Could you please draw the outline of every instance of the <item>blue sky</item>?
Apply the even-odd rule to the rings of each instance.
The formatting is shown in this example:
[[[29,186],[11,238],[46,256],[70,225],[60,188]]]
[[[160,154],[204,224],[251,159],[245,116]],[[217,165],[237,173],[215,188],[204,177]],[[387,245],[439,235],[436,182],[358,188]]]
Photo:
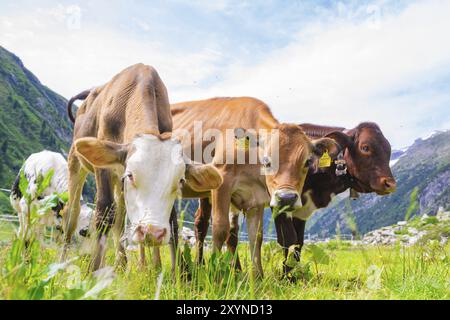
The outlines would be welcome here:
[[[172,102],[216,96],[255,96],[267,102],[281,122],[307,122],[352,127],[363,121],[369,120],[378,122],[395,148],[409,145],[418,137],[426,135],[436,129],[450,129],[450,43],[447,38],[450,27],[450,1],[284,1],[240,1],[228,0],[206,1],[107,1],[103,0],[87,1],[17,0],[13,2],[0,1],[0,45],[16,53],[44,84],[68,98],[82,90],[105,82],[126,66],[139,62],[155,66],[169,89],[169,95]]]

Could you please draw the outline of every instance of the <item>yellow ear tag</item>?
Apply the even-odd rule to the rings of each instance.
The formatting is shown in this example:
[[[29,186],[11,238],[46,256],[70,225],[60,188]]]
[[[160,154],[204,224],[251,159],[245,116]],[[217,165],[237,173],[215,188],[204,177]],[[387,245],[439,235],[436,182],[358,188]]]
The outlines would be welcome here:
[[[331,158],[328,153],[328,151],[325,151],[322,156],[319,160],[319,168],[323,168],[330,167],[331,165]]]
[[[236,138],[235,140],[235,144],[236,148],[241,149],[249,150],[250,140],[245,137],[241,138]]]

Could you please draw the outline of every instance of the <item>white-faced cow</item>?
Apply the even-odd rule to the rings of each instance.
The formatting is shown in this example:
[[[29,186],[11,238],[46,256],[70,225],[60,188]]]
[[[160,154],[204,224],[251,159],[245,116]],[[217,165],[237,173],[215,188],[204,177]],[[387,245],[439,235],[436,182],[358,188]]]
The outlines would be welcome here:
[[[169,243],[171,232],[170,218],[174,202],[184,182],[191,188],[200,192],[219,187],[223,181],[219,173],[212,165],[200,165],[186,164],[183,157],[181,143],[171,137],[172,123],[169,101],[166,88],[155,69],[142,64],[138,64],[125,69],[104,85],[76,96],[68,105],[70,115],[71,103],[78,98],[86,99],[78,110],[74,126],[73,142],[69,155],[69,202],[63,214],[65,239],[68,245],[75,229],[79,213],[79,201],[82,187],[89,172],[94,173],[97,187],[96,214],[95,221],[98,241],[94,249],[91,268],[95,270],[103,263],[107,232],[113,227],[117,252],[117,263],[122,264],[126,262],[125,250],[120,240],[124,230],[125,211],[131,223],[131,238],[140,245],[141,263],[144,263],[144,245],[159,246]],[[64,247],[63,260],[68,247]]]
[[[26,193],[30,195],[31,202],[30,206],[35,208],[28,208],[28,204],[19,187],[21,177],[21,173],[19,172],[12,187],[10,198],[11,205],[18,212],[20,226],[19,229],[19,238],[28,239],[32,234],[28,224],[29,219],[28,215],[31,209],[39,210],[40,217],[33,227],[35,232],[40,240],[45,227],[54,227],[61,231],[61,214],[64,204],[63,199],[59,198],[53,198],[56,195],[60,195],[68,191],[68,177],[67,162],[61,154],[45,150],[41,152],[30,155],[26,160],[21,170],[23,170],[23,176],[27,181],[28,185]],[[82,202],[80,211],[81,210],[75,235],[86,236],[88,233],[90,221],[94,211]],[[44,178],[49,174],[52,169],[53,171],[50,182],[46,188],[39,190],[39,186]],[[56,200],[53,207],[49,208],[46,204],[51,196],[54,200]],[[41,211],[48,208],[45,212]]]

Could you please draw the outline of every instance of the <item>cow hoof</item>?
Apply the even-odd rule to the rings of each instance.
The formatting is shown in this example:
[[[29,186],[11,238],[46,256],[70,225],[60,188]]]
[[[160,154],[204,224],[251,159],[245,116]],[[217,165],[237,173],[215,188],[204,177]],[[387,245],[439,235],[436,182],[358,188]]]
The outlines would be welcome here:
[[[190,270],[184,269],[184,268],[180,266],[178,272],[179,272],[178,277],[183,281],[191,281],[192,279],[192,272],[191,274]],[[172,277],[173,281],[176,281],[177,279],[177,271],[172,269]]]
[[[241,271],[242,273],[242,267],[239,259],[238,259],[233,262],[233,266],[235,271],[240,273]]]
[[[180,262],[180,266],[179,267],[180,269],[180,273],[185,280],[190,281],[192,280],[192,274],[191,269],[188,263],[182,258]]]
[[[254,279],[258,280],[262,280],[264,278],[264,274],[263,274],[262,270],[253,270],[252,273],[253,271],[253,275]]]
[[[116,270],[125,272],[127,268],[127,259],[126,257],[122,257],[117,259],[116,258],[115,265]]]
[[[298,279],[299,278],[291,273],[289,273],[285,275],[285,279],[290,283],[295,284],[293,283],[297,283]]]
[[[138,270],[141,272],[145,272],[147,269],[147,263],[145,262],[140,261],[138,264]]]
[[[295,283],[297,282],[299,278],[295,272],[294,271],[295,268],[289,267],[285,265],[283,269],[283,272],[281,276],[281,280],[285,280],[289,282],[290,283]]]
[[[196,264],[199,266],[204,266],[205,264],[205,259],[203,258],[199,259],[196,259]]]

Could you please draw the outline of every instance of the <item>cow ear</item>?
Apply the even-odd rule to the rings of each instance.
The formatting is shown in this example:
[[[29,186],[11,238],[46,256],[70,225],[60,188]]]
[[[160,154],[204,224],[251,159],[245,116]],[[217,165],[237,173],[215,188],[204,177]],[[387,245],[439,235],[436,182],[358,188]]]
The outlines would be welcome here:
[[[82,138],[75,141],[75,148],[76,152],[89,162],[92,166],[100,168],[110,168],[119,165],[124,166],[127,155],[128,149],[128,145],[124,144],[119,144],[94,138]]]
[[[353,144],[353,138],[344,133],[340,131],[333,131],[325,136],[334,140],[341,146],[342,150],[344,150],[347,148],[351,148],[351,147]]]
[[[337,156],[341,150],[342,149],[339,143],[338,143],[334,140],[330,138],[324,137],[326,138],[322,138],[315,140],[312,141],[312,150],[315,155],[319,157],[320,157],[326,152],[333,158]]]
[[[205,165],[201,164],[186,164],[186,170],[185,177],[188,185],[191,189],[197,192],[203,192],[218,188],[222,185],[223,181],[222,175],[220,173],[214,166],[209,164]]]

